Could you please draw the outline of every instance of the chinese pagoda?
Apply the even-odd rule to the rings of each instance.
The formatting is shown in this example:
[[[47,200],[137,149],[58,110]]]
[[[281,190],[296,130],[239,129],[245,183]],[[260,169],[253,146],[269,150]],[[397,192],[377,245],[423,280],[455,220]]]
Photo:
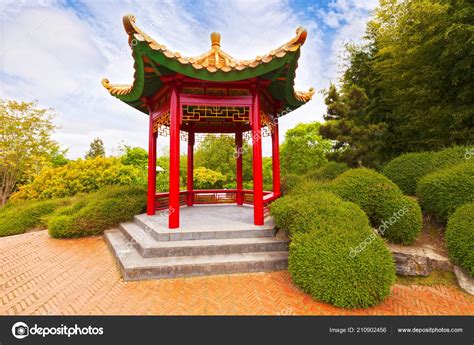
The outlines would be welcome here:
[[[231,203],[239,205],[248,204],[253,205],[254,225],[263,225],[269,203],[280,196],[280,176],[278,118],[308,102],[314,94],[312,87],[308,92],[294,91],[295,72],[301,48],[307,36],[305,29],[297,28],[295,37],[285,44],[252,60],[237,60],[221,49],[221,35],[215,32],[211,34],[211,49],[198,57],[186,57],[170,50],[147,35],[136,25],[134,15],[125,15],[123,21],[134,61],[134,81],[129,85],[113,85],[105,78],[101,82],[111,95],[149,116],[149,149],[147,215],[155,215],[157,210],[168,210],[168,228],[173,229],[180,227],[180,206],[192,206],[196,204]],[[224,133],[235,136],[236,154],[236,189],[214,190],[193,190],[193,147],[197,139],[205,133]],[[170,137],[169,193],[156,193],[156,144],[158,135]],[[262,156],[262,136],[272,136],[273,191],[263,191]],[[253,190],[243,189],[242,169],[243,138],[251,139],[253,158]],[[187,141],[187,190],[180,190],[180,140]]]

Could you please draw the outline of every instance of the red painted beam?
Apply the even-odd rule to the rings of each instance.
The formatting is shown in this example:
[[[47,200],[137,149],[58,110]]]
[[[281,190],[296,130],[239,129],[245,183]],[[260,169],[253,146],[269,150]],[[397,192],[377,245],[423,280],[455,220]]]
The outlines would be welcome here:
[[[169,178],[169,221],[168,225],[170,229],[179,228],[180,186],[180,121],[178,85],[174,84],[171,92],[170,107],[170,155]]]
[[[280,168],[279,145],[279,131],[278,120],[276,117],[273,124],[272,139],[272,171],[273,189],[273,193],[280,195]]]
[[[238,191],[237,194],[237,204],[242,206],[243,202],[243,196],[242,192],[243,186],[243,176],[242,159],[242,155],[243,153],[242,148],[243,140],[242,131],[238,131],[235,133],[236,153],[236,187]]]
[[[260,100],[257,87],[254,87],[252,91],[252,103],[253,103],[251,111],[252,140],[253,156],[253,173],[254,207],[254,225],[264,225],[263,195],[263,182],[262,159],[262,141],[261,130],[260,107]]]
[[[194,145],[195,139],[194,132],[189,132],[188,135],[188,141],[187,164],[187,189],[188,193],[187,198],[187,206],[193,206],[193,202],[194,198],[193,193],[193,179],[194,157]]]
[[[156,184],[156,148],[157,134],[153,133],[153,117],[150,111],[149,122],[149,136],[148,159],[148,182],[147,205],[147,215],[155,215],[155,206]]]

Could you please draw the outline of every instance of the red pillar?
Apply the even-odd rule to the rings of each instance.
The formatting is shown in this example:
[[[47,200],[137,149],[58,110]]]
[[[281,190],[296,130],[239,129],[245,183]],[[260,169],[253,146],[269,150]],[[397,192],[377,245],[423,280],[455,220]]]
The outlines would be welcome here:
[[[188,133],[188,141],[187,164],[187,192],[188,190],[187,199],[187,206],[193,206],[194,195],[193,194],[193,173],[194,161],[193,157],[194,149],[195,136],[194,132],[190,131]]]
[[[237,153],[236,160],[236,178],[237,200],[237,205],[242,205],[243,203],[243,192],[242,194],[243,186],[243,180],[242,157],[242,153],[243,155],[242,147],[243,139],[242,135],[242,131],[238,130],[235,134],[236,152]]]
[[[272,140],[272,167],[273,175],[272,173],[273,185],[273,194],[280,194],[280,169],[279,146],[279,135],[278,122],[278,118],[275,118],[273,123]]]
[[[155,215],[155,207],[156,185],[156,148],[157,134],[153,133],[153,117],[150,111],[149,118],[149,136],[148,159],[148,182],[147,205],[147,215]]]
[[[180,184],[180,127],[179,98],[177,85],[174,85],[171,92],[170,107],[170,153],[169,176],[169,229],[179,228]]]
[[[252,129],[253,163],[253,184],[254,206],[254,225],[264,225],[263,199],[263,183],[262,160],[262,150],[260,108],[260,101],[257,88],[254,88],[252,92]]]

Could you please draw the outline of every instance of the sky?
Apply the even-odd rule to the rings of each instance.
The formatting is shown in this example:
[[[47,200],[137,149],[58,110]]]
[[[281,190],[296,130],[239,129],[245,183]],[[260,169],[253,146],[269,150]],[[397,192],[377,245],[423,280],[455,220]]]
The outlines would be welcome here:
[[[60,1],[40,0],[0,0],[0,98],[21,101],[37,101],[40,107],[54,109],[54,121],[58,128],[53,136],[63,148],[68,148],[67,156],[72,159],[84,156],[92,140],[97,137],[103,139],[107,155],[116,155],[123,144],[147,148],[148,117],[111,96],[101,84],[102,78],[108,78],[112,84],[130,84],[133,80],[133,61],[122,24],[122,16],[129,13],[134,14],[139,27],[158,42],[185,56],[197,56],[210,49],[210,32],[217,31],[221,33],[221,48],[235,58],[250,59],[268,52],[293,38],[297,27],[302,25],[308,32],[308,38],[302,48],[295,80],[295,89],[306,91],[311,87],[317,89],[312,101],[280,119],[280,142],[284,141],[284,132],[301,122],[322,121],[325,108],[322,91],[328,87],[330,82],[337,82],[341,73],[343,48],[345,43],[362,41],[367,21],[378,0],[330,0],[318,1],[294,0],[191,0],[187,1],[175,0],[113,0]],[[271,155],[270,139],[263,139],[263,155]],[[161,153],[167,148],[169,138],[160,138],[157,145]]]

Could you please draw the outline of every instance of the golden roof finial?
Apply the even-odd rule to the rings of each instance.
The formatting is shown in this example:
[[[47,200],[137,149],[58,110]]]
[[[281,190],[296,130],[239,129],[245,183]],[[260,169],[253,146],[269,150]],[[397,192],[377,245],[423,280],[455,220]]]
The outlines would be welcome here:
[[[220,41],[221,37],[220,33],[216,32],[212,32],[211,35],[211,42],[212,48],[219,47],[220,47]]]

